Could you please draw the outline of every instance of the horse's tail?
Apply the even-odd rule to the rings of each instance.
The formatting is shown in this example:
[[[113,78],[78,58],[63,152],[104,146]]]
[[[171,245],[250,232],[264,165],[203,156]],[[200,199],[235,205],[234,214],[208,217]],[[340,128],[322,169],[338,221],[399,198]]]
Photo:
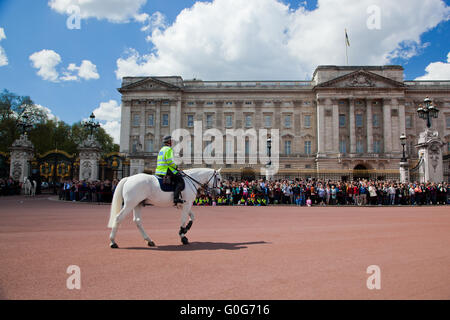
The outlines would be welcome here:
[[[109,228],[113,228],[115,224],[115,220],[122,207],[123,195],[122,196],[123,186],[128,178],[124,177],[126,178],[121,179],[115,189],[111,205],[110,213],[110,217],[108,225]]]

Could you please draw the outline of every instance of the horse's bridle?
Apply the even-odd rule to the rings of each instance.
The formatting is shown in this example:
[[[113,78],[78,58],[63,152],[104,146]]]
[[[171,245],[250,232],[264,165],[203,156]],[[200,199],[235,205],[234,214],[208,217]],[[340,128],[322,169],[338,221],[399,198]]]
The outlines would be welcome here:
[[[217,189],[218,185],[218,171],[216,170],[215,169],[213,174],[206,183],[201,183],[187,174],[182,171],[180,171],[183,176],[189,179],[200,187],[204,189],[208,192],[212,189],[213,190]],[[213,186],[211,189],[208,185],[211,180],[214,178],[213,185]]]

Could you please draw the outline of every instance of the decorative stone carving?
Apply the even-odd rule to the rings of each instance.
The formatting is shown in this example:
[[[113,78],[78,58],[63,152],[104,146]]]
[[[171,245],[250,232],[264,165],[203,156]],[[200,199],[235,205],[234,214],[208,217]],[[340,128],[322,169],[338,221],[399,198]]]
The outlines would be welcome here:
[[[20,135],[20,138],[14,141],[10,149],[11,151],[11,157],[10,176],[12,176],[14,180],[21,181],[30,174],[30,162],[34,156],[34,147],[32,143],[28,138],[27,133]]]
[[[418,143],[416,146],[419,150],[419,158],[422,157],[423,161],[419,169],[420,177],[421,182],[434,182],[438,183],[443,181],[443,161],[442,148],[444,144],[441,140],[437,131],[432,131],[428,129],[421,133],[419,139]]]
[[[347,87],[374,87],[375,85],[373,81],[366,75],[362,74],[357,74],[353,76],[346,84]]]
[[[101,155],[101,147],[99,143],[92,137],[94,136],[89,136],[88,139],[84,140],[79,146],[80,163],[79,178],[81,180],[86,180],[90,181],[98,179],[98,163],[100,159]]]

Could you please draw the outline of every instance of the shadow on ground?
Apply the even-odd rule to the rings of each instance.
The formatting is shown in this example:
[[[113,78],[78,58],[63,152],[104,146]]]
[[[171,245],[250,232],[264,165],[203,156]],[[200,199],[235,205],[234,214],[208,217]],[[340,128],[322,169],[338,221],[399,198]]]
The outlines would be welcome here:
[[[192,242],[187,245],[181,245],[183,244],[175,245],[170,245],[150,247],[133,247],[121,248],[128,250],[142,250],[165,251],[186,251],[209,250],[238,250],[248,248],[247,245],[267,244],[270,242],[260,241],[254,242],[246,242],[232,243],[210,242]]]

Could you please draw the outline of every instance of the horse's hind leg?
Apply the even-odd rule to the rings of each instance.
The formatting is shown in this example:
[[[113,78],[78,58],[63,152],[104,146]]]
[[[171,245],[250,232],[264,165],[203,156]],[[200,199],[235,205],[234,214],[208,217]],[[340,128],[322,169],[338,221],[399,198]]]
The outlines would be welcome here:
[[[125,216],[129,214],[133,208],[127,204],[126,203],[117,216],[115,220],[115,223],[110,234],[110,241],[111,239],[110,247],[113,248],[118,248],[118,246],[116,242],[115,243],[115,238],[117,233],[120,222],[125,218]]]
[[[134,215],[133,220],[138,228],[145,241],[147,241],[149,247],[150,246],[155,246],[155,244],[147,234],[144,229],[143,226],[141,217],[141,213],[142,205],[138,205],[138,206],[134,208]]]

